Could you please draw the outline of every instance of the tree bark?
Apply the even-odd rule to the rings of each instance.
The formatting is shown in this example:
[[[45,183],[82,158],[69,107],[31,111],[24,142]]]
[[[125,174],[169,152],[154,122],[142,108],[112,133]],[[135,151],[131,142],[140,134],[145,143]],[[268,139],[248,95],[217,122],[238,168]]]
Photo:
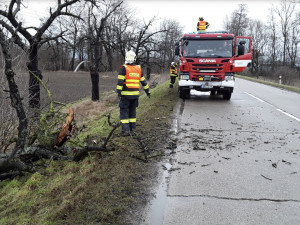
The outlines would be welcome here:
[[[29,61],[27,65],[27,67],[29,71],[29,104],[30,108],[40,108],[40,85],[38,79],[33,75],[35,74],[38,78],[42,79],[42,75],[39,69],[38,68],[38,46],[37,44],[33,44],[30,46],[29,57]]]
[[[92,85],[92,101],[98,101],[99,99],[99,72],[94,69],[96,68],[91,67],[90,69],[90,73]]]
[[[19,122],[18,131],[18,138],[16,142],[15,148],[13,150],[11,154],[8,158],[8,162],[9,161],[15,157],[15,155],[23,150],[26,142],[27,134],[28,121],[27,118],[23,105],[17,85],[14,78],[15,74],[15,73],[12,68],[12,58],[9,52],[9,45],[5,38],[5,36],[1,29],[0,31],[0,43],[2,48],[2,52],[4,56],[5,62],[5,73],[9,88],[11,103],[12,107],[15,108]]]

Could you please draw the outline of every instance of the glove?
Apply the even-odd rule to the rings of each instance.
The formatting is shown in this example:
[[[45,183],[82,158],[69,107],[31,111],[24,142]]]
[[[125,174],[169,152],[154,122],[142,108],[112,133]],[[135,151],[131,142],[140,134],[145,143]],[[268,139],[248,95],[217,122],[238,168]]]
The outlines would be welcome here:
[[[120,99],[121,99],[122,96],[121,93],[118,93],[119,100]]]
[[[147,93],[148,98],[150,98],[150,92]]]

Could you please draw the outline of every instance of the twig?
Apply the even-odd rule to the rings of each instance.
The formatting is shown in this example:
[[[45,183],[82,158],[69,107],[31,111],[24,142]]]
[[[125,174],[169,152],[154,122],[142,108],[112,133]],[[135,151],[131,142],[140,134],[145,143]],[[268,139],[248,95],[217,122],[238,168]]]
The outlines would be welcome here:
[[[261,174],[262,177],[268,180],[272,181],[272,179],[264,176],[264,175]]]
[[[130,154],[130,157],[140,160],[146,163],[148,162],[148,161],[146,157],[144,158],[140,156],[134,154]]]

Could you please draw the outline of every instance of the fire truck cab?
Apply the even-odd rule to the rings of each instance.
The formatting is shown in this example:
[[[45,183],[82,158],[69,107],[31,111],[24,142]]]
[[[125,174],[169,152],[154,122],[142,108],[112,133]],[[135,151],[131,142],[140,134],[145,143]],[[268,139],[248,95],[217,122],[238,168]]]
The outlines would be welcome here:
[[[175,54],[179,59],[179,85],[178,89],[180,97],[184,99],[190,97],[190,90],[194,89],[198,91],[208,92],[212,95],[219,94],[223,96],[223,99],[229,100],[234,89],[235,77],[234,78],[235,73],[243,71],[246,67],[251,65],[252,54],[251,49],[252,37],[236,36],[225,31],[216,31],[212,32],[197,32],[185,34],[175,46]]]

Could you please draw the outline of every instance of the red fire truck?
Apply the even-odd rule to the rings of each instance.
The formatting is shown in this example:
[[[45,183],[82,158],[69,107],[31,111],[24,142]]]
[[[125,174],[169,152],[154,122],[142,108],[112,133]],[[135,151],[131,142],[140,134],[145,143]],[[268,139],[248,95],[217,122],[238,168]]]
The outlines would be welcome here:
[[[251,49],[252,37],[236,36],[225,31],[218,31],[214,32],[197,32],[185,34],[175,46],[175,55],[179,57],[180,66],[179,69],[179,94],[182,99],[190,98],[190,90],[194,89],[198,91],[208,92],[212,95],[219,94],[223,96],[223,99],[230,100],[234,87],[235,79],[234,75],[238,72],[242,72],[246,67],[251,65],[252,54]]]

